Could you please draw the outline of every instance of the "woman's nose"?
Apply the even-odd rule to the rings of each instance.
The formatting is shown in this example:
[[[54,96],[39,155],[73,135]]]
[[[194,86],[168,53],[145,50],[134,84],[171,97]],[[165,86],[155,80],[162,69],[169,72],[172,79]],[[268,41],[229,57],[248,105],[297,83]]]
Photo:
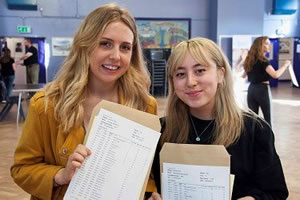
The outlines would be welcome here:
[[[194,73],[188,73],[187,76],[187,85],[188,87],[192,87],[196,85],[197,84],[196,77],[192,74]]]
[[[121,59],[120,58],[120,52],[118,48],[113,48],[110,53],[110,59],[117,60]]]

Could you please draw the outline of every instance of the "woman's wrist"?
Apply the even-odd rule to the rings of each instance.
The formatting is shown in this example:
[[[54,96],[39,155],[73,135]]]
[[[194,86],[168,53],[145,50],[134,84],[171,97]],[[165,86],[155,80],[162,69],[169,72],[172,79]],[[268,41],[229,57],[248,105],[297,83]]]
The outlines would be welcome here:
[[[65,169],[66,168],[61,168],[56,174],[54,177],[54,186],[60,186],[66,184],[64,178],[63,173]]]

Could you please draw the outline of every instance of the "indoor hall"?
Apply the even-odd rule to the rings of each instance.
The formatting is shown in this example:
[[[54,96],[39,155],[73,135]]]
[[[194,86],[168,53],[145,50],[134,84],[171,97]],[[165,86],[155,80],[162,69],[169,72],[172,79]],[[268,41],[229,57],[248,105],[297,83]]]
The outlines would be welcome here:
[[[290,194],[288,199],[293,200],[298,200],[300,197],[300,184],[299,180],[300,174],[299,168],[300,162],[300,157],[298,156],[300,139],[298,132],[300,128],[300,122],[299,124],[300,117],[299,113],[300,107],[300,89],[291,86],[290,82],[280,82],[278,88],[272,88],[273,101],[272,99],[273,113],[272,112],[273,121],[273,128],[275,136],[275,141],[277,152],[280,156]],[[0,122],[1,129],[0,140],[0,144],[1,148],[0,155],[2,162],[0,166],[0,199],[19,200],[28,199],[29,195],[23,191],[15,184],[10,176],[9,169],[13,161],[13,155],[18,139],[20,136],[23,123],[23,120],[20,121],[19,126],[16,125],[16,112],[17,106],[14,106],[12,110],[3,121]],[[164,116],[165,108],[167,103],[166,98],[159,96],[161,97],[157,97],[158,103],[158,112],[159,116]],[[25,112],[27,112],[28,101],[23,103]]]
[[[152,84],[149,92],[158,99],[158,115],[163,117],[166,106],[166,97],[168,92],[166,64],[172,49],[180,41],[196,37],[202,37],[211,39],[221,47],[233,68],[236,90],[240,92],[238,96],[241,106],[246,106],[246,82],[240,78],[242,71],[239,62],[244,52],[247,52],[255,38],[266,34],[270,39],[272,48],[268,57],[272,66],[276,69],[282,65],[285,60],[291,60],[294,78],[288,70],[277,80],[271,80],[272,102],[272,121],[276,148],[281,160],[289,192],[289,199],[300,199],[299,173],[300,159],[298,155],[300,139],[298,135],[299,126],[300,91],[299,87],[300,79],[300,27],[299,0],[259,0],[247,1],[225,0],[192,0],[188,2],[184,0],[121,1],[117,0],[117,3],[127,8],[136,20],[146,65],[151,75]],[[92,1],[87,4],[85,1],[52,1],[24,0],[25,5],[19,5],[13,0],[0,1],[0,53],[5,46],[12,50],[12,56],[18,61],[25,53],[24,38],[30,38],[34,45],[38,49],[40,70],[39,77],[39,84],[29,88],[26,82],[26,68],[22,63],[16,70],[13,94],[13,105],[6,115],[1,115],[0,126],[0,157],[3,162],[0,166],[0,199],[29,199],[29,195],[14,183],[9,173],[9,169],[13,161],[13,154],[22,130],[24,122],[24,118],[28,112],[30,92],[40,91],[45,84],[53,80],[67,56],[75,33],[79,25],[92,9],[111,1]],[[17,112],[17,105],[22,106],[22,112]],[[0,106],[0,111],[7,105],[3,102]]]

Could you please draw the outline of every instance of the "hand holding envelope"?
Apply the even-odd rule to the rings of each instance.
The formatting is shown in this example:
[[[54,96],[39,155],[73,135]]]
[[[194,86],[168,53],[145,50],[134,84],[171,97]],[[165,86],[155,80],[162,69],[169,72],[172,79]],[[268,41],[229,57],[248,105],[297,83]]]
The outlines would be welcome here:
[[[130,199],[135,200],[140,200],[144,199],[144,195],[150,173],[151,166],[154,156],[155,151],[160,135],[160,125],[158,116],[153,115],[118,104],[106,101],[102,101],[94,108],[86,136],[85,140],[85,144],[93,153],[85,159],[81,167],[75,173],[71,181],[65,196],[65,200],[77,199],[98,200]]]
[[[74,152],[69,156],[67,164],[65,168],[60,169],[57,173],[54,178],[55,185],[54,186],[69,184],[74,174],[76,169],[80,168],[83,163],[85,158],[91,154],[91,152],[88,148],[81,144],[79,144],[76,148]]]

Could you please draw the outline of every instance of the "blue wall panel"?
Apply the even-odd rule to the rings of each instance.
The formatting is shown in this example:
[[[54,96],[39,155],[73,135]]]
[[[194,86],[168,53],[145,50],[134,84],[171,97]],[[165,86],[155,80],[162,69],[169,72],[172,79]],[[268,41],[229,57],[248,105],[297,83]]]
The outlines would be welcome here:
[[[38,6],[37,8],[37,0],[7,0],[7,3],[8,9],[23,10],[37,10]]]
[[[282,15],[285,14],[292,14],[296,13],[298,6],[298,0],[273,0],[273,5],[272,14]]]

